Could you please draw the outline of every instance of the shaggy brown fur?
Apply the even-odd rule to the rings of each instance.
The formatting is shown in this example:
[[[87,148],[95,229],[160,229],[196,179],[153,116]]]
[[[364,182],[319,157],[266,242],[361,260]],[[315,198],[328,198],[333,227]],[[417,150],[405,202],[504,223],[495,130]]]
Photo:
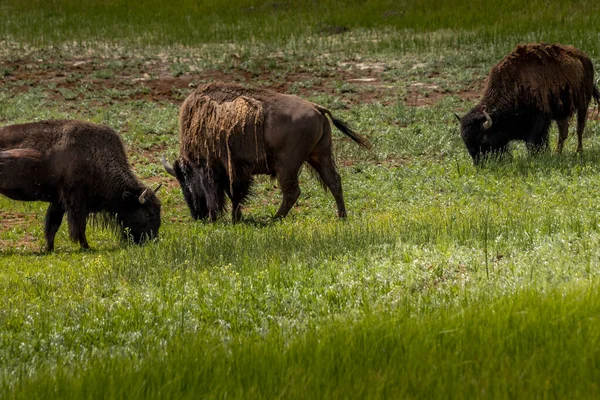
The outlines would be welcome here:
[[[548,146],[548,132],[552,119],[557,122],[559,133],[557,152],[561,152],[568,133],[569,119],[573,114],[577,115],[578,151],[582,151],[582,138],[586,120],[588,105],[593,97],[600,105],[600,93],[594,83],[594,70],[591,60],[581,51],[571,46],[539,43],[519,45],[491,69],[482,100],[468,113],[459,119],[461,124],[461,135],[466,146],[475,163],[487,153],[502,153],[506,151],[509,142],[513,140],[524,140],[531,152],[545,150]]]
[[[225,97],[223,93],[211,91],[196,91],[186,99],[181,109],[180,120],[180,133],[186,132],[180,136],[180,152],[190,155],[190,159],[195,162],[205,162],[207,167],[218,162],[227,167],[227,172],[230,179],[230,191],[236,178],[233,166],[236,160],[232,159],[233,155],[237,159],[252,160],[257,164],[267,165],[266,155],[264,147],[264,136],[263,125],[264,121],[262,103],[256,99],[245,96]]]
[[[283,218],[299,197],[298,174],[303,163],[307,162],[318,174],[325,186],[330,189],[336,200],[340,218],[346,215],[339,175],[336,171],[331,152],[331,129],[327,114],[338,129],[361,146],[369,148],[370,144],[341,121],[333,117],[326,108],[291,95],[280,94],[269,90],[246,88],[238,85],[221,83],[211,83],[198,88],[182,104],[180,114],[180,157],[171,167],[165,161],[165,167],[169,173],[177,177],[193,217],[214,219],[224,206],[224,194],[228,194],[233,204],[232,217],[235,222],[241,218],[240,208],[249,193],[254,174],[267,174],[277,178],[285,199],[275,217]]]
[[[78,121],[58,120],[6,126],[0,128],[0,194],[19,201],[43,201],[51,203],[46,213],[45,232],[48,251],[53,250],[55,236],[66,212],[71,238],[79,242],[82,248],[89,248],[85,232],[88,215],[97,215],[96,220],[112,226],[121,231],[125,238],[130,237],[136,242],[157,236],[160,225],[160,202],[153,192],[137,179],[131,170],[120,138],[116,132],[109,127]]]
[[[593,66],[589,57],[575,47],[556,44],[541,44],[519,45],[501,61],[491,69],[481,106],[495,113],[508,112],[515,109],[534,106],[542,113],[552,115],[557,109],[572,115],[578,108],[585,107],[590,103],[593,84]]]

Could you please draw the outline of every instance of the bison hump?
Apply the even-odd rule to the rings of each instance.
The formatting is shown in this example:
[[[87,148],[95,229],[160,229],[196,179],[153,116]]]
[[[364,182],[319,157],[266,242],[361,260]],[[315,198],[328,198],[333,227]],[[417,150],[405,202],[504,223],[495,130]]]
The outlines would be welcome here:
[[[234,98],[230,101],[221,101],[201,93],[193,93],[185,101],[180,114],[180,136],[181,151],[188,159],[209,164],[219,163],[226,167],[232,181],[235,174],[235,166],[241,162],[246,163],[264,163],[266,158],[264,140],[264,118],[263,103],[252,97],[241,95]]]

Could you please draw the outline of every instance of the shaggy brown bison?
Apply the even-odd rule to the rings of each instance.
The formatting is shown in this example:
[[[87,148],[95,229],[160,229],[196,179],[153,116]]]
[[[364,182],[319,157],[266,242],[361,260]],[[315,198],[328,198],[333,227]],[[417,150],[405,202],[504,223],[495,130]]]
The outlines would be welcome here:
[[[14,200],[49,202],[45,223],[45,234],[48,252],[53,250],[55,235],[66,212],[71,240],[79,242],[82,248],[89,248],[85,233],[87,217],[91,213],[97,213],[103,223],[107,223],[120,231],[125,239],[130,237],[136,243],[158,236],[160,224],[160,202],[153,191],[142,184],[131,171],[121,140],[115,131],[108,127],[79,121],[58,120],[7,126],[0,128],[0,193]]]
[[[295,96],[282,94],[267,89],[252,89],[232,84],[212,83],[200,87],[185,100],[180,111],[180,155],[171,167],[163,158],[166,171],[178,179],[193,218],[214,220],[224,208],[225,194],[232,200],[232,221],[239,221],[241,217],[241,206],[247,197],[253,180],[253,175],[264,174],[276,177],[284,199],[274,218],[284,218],[300,195],[298,174],[305,161],[317,172],[324,186],[331,191],[336,201],[339,217],[346,217],[341,181],[333,160],[331,130],[327,114],[338,129],[361,146],[370,148],[369,142],[357,134],[325,108]]]
[[[461,125],[461,136],[476,165],[487,153],[502,153],[506,151],[508,143],[513,140],[523,140],[530,152],[546,150],[548,146],[548,132],[552,119],[557,122],[559,133],[557,152],[561,152],[568,133],[569,118],[575,113],[577,114],[578,151],[582,151],[582,136],[585,126],[588,107],[592,97],[600,104],[600,92],[594,84],[594,70],[590,58],[581,51],[573,47],[557,44],[540,44],[518,45],[515,49],[491,69],[482,100],[471,111],[461,118],[457,116]]]

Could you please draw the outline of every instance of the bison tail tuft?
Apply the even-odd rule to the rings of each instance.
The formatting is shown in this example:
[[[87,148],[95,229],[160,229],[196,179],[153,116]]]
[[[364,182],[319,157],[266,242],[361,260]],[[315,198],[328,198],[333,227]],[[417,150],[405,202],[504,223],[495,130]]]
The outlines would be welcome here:
[[[352,130],[345,122],[340,119],[334,118],[332,114],[331,119],[333,121],[333,125],[341,131],[345,135],[366,149],[370,150],[373,146],[368,140]]]
[[[362,147],[366,149],[371,149],[372,147],[371,143],[365,138],[364,138],[350,128],[348,126],[345,122],[341,120],[334,117],[330,114],[330,116],[335,127],[339,129],[343,133],[351,139]]]

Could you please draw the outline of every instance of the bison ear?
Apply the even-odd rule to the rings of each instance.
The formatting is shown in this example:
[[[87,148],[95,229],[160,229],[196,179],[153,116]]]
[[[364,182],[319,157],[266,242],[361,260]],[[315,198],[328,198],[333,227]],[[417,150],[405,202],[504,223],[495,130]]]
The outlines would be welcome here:
[[[145,189],[141,194],[140,196],[136,195],[133,193],[127,190],[122,193],[122,199],[127,202],[134,201],[139,202],[142,204],[144,204],[148,189]]]

